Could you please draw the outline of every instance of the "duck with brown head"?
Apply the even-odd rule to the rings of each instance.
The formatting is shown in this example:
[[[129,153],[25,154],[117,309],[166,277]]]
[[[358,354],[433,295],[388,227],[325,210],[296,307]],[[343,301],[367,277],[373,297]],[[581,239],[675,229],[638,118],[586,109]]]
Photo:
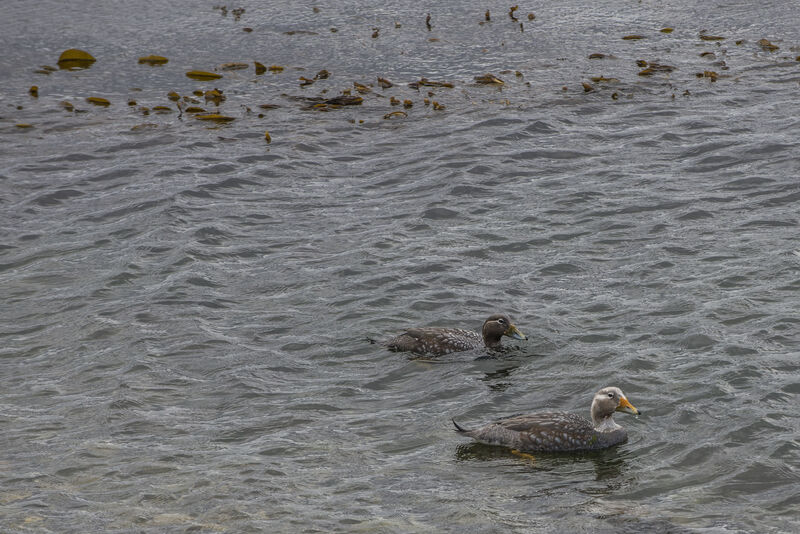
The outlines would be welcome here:
[[[519,451],[534,452],[565,452],[603,449],[625,442],[627,438],[627,432],[613,420],[613,412],[622,412],[637,415],[641,413],[627,399],[618,387],[605,387],[595,394],[591,407],[591,422],[578,415],[562,412],[548,412],[525,415],[518,415],[503,419],[474,430],[466,430],[453,421],[457,432],[485,444],[505,446]]]
[[[520,340],[527,340],[526,336],[513,324],[508,316],[504,314],[494,314],[485,320],[481,333],[463,329],[434,327],[412,328],[390,340],[386,343],[386,347],[391,351],[412,352],[419,354],[441,355],[455,352],[485,348],[496,351],[502,347],[501,338],[505,336]]]

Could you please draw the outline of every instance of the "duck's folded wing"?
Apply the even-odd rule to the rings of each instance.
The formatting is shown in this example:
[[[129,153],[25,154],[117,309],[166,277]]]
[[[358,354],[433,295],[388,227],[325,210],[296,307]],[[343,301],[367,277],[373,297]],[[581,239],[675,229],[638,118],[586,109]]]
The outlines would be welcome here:
[[[538,413],[540,414],[519,415],[500,420],[495,423],[508,431],[517,432],[522,447],[529,450],[572,450],[590,447],[596,440],[596,433],[591,424],[585,419],[577,415],[566,413]]]

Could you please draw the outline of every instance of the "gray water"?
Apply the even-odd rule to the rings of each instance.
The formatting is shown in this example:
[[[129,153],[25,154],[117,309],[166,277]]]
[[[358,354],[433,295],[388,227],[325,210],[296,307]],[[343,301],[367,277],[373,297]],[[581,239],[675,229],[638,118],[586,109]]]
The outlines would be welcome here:
[[[5,1],[0,26],[0,393],[0,531],[23,532],[789,532],[800,529],[800,463],[799,170],[800,26],[795,2],[622,2],[577,0],[522,5],[514,22],[505,3],[253,2],[213,9],[218,2],[50,2]],[[523,456],[470,442],[453,433],[451,417],[468,427],[518,412],[559,409],[586,415],[595,390],[619,385],[643,415],[616,417],[629,433],[629,443],[596,454]],[[479,327],[487,314],[507,311],[530,338],[493,357],[473,351],[422,361],[369,344],[416,325]],[[228,97],[218,111],[237,119],[222,126],[179,114],[166,93],[217,87]],[[355,82],[374,85],[361,105],[320,111],[298,97],[333,97]],[[98,61],[86,70],[34,73],[70,47],[88,50]],[[238,61],[251,65],[213,82],[190,81],[183,73]],[[392,97],[414,101],[406,117],[385,119]],[[674,72],[639,77],[638,60],[675,66]],[[488,72],[505,80],[503,88],[475,84],[474,77]],[[421,78],[454,83],[454,88],[408,87]],[[138,65],[138,56],[167,55],[164,67]],[[323,69],[332,75],[303,88],[298,80]],[[251,61],[286,68],[256,76]],[[88,95],[108,98],[108,109],[90,105]],[[175,110],[145,115],[142,106]],[[396,84],[380,89],[378,75]]]

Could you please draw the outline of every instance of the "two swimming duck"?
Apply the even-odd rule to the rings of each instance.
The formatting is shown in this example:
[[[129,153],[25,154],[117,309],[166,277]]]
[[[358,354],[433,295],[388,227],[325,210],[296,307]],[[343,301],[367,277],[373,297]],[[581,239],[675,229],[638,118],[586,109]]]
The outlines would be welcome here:
[[[613,420],[613,413],[620,412],[638,415],[642,413],[632,405],[619,387],[604,387],[594,395],[591,406],[591,421],[574,414],[563,412],[548,412],[514,416],[502,419],[473,430],[465,429],[453,420],[457,432],[485,444],[503,446],[522,452],[568,452],[604,449],[627,441],[627,431]],[[501,348],[501,340],[504,335],[519,340],[528,339],[511,321],[506,314],[493,314],[484,322],[481,334],[470,330],[432,327],[410,329],[385,343],[390,350],[436,355],[483,348],[496,351]]]

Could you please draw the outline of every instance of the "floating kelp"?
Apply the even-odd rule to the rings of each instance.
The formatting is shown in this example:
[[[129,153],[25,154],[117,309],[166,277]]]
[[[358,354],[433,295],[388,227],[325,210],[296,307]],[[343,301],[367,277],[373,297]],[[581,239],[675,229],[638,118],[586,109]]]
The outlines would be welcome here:
[[[394,106],[396,105],[400,105],[401,103],[401,101],[397,98],[393,96],[391,97],[390,98],[390,105]]]
[[[219,106],[226,98],[222,93],[222,91],[218,89],[215,89],[204,92],[204,96],[205,100],[213,102],[215,105]]]
[[[188,113],[194,114],[201,113],[207,113],[207,111],[203,108],[196,106],[190,106],[185,109],[185,112]]]
[[[354,88],[360,93],[365,94],[371,92],[371,88],[363,84],[357,82],[353,82]]]
[[[325,79],[329,78],[330,74],[330,72],[324,69],[322,70],[321,70],[315,75],[315,79]]]
[[[68,101],[62,101],[59,103],[62,108],[69,112],[70,112],[74,111],[74,107],[72,103]]]
[[[477,76],[473,79],[479,84],[504,85],[504,81],[496,77],[492,74],[488,73],[488,74]]]
[[[428,31],[432,31],[431,17],[430,13],[428,13],[425,21]]]
[[[38,86],[34,85],[35,86],[31,86],[28,91],[31,96],[35,98],[38,97]]]
[[[607,57],[606,54],[600,53],[593,53],[588,56],[588,59],[603,59]]]
[[[490,15],[490,11],[487,9],[485,13],[485,20],[486,22],[490,22],[491,20]]]
[[[660,30],[661,33],[665,33],[668,34],[673,32],[674,30],[673,28],[669,27],[665,27]]]
[[[429,80],[425,78],[422,78],[418,81],[409,83],[409,87],[415,89],[419,89],[420,86],[440,87],[449,88],[454,88],[454,84],[449,82],[442,82]]]
[[[265,131],[265,140],[269,145],[271,142],[271,137],[268,131]]]
[[[168,99],[172,101],[177,101],[180,99],[180,95],[178,93],[174,91],[170,91],[167,95]]]
[[[591,92],[595,90],[595,89],[591,84],[584,82],[582,82],[582,86],[584,90],[584,92]]]
[[[519,10],[519,5],[515,5],[511,7],[510,7],[508,15],[512,21],[517,22],[518,20],[515,16],[515,11]]]
[[[638,40],[645,39],[645,36],[636,34],[632,34],[634,35],[627,35],[622,37],[623,40]]]
[[[315,79],[310,79],[302,76],[298,79],[301,81],[300,85],[303,86],[307,86],[313,84],[315,81]]]
[[[228,62],[220,65],[220,70],[224,71],[243,70],[249,67],[249,63],[237,62]]]
[[[304,103],[303,109],[310,110],[327,111],[331,109],[336,109],[345,106],[359,105],[363,102],[363,98],[359,96],[351,96],[347,90],[342,92],[343,94],[332,98],[326,99],[322,97],[317,97],[295,96],[283,95],[293,100],[300,101]],[[278,106],[268,105],[261,105],[262,109],[272,109]]]
[[[173,109],[167,106],[164,106],[160,105],[158,106],[154,106],[151,110],[161,114],[168,113],[172,113]]]
[[[527,17],[529,21],[533,21],[536,18],[534,13],[528,13]]]
[[[340,95],[341,96],[334,97],[330,99],[324,100],[324,103],[330,105],[344,106],[355,105],[359,105],[363,103],[363,98],[358,96]]]
[[[708,35],[704,34],[700,34],[699,37],[701,40],[708,41],[718,41],[725,40],[726,38],[722,36]]]
[[[77,49],[68,49],[61,54],[58,60],[58,64],[59,68],[68,70],[77,69],[85,69],[90,67],[96,60],[92,55],[85,51]]]
[[[148,56],[141,57],[137,60],[139,64],[148,64],[152,66],[163,65],[168,63],[168,58],[162,56],[154,55],[150,55]]]
[[[110,106],[110,101],[104,98],[98,97],[89,97],[85,99],[87,100],[86,101],[92,104],[99,106],[106,107]]]
[[[432,106],[433,110],[438,111],[442,111],[446,109],[445,105],[443,105],[436,101],[432,101]]]
[[[271,65],[268,69],[269,71],[274,73],[278,73],[283,71],[285,67],[277,65]]]
[[[217,123],[226,123],[235,120],[235,117],[226,116],[219,114],[213,113],[215,114],[209,114],[195,115],[195,118],[199,120],[216,122]]]
[[[26,129],[33,128],[33,125],[28,123],[19,123],[15,124],[16,127],[22,129]]]
[[[223,75],[215,73],[204,71],[193,70],[186,72],[186,76],[192,79],[197,80],[204,81],[220,79]]]
[[[648,66],[648,62],[644,60],[637,60],[636,63],[638,67],[643,68],[647,67]]]
[[[408,109],[409,108],[413,107],[413,101],[406,99],[403,102],[403,106]]]
[[[394,111],[389,113],[388,113],[383,116],[384,119],[403,118],[407,117],[408,116],[406,112],[402,111]]]
[[[245,8],[235,8],[231,10],[235,21],[239,21],[242,16],[245,12]],[[228,12],[228,7],[224,5],[213,6],[213,10],[219,10],[223,17],[227,16]]]
[[[649,67],[655,71],[660,72],[670,72],[675,71],[676,67],[670,65],[654,63],[650,62]]]
[[[291,35],[289,36],[298,35],[305,35],[314,36],[318,35],[318,33],[313,31],[303,30],[294,30],[290,31],[284,32],[285,35]]]
[[[701,73],[696,73],[696,77],[701,78],[708,78],[713,82],[715,82],[719,76],[717,72],[713,71],[705,71]]]
[[[591,77],[590,80],[596,83],[619,83],[620,81],[619,79],[615,78],[609,78],[602,76],[599,76],[595,77]]]
[[[759,46],[764,50],[772,52],[778,50],[779,48],[780,47],[770,42],[769,40],[765,39],[760,39],[758,42]]]
[[[377,80],[382,89],[386,89],[391,88],[393,85],[390,81],[384,78],[378,76]]]
[[[708,57],[715,58],[716,56],[716,54],[712,52],[707,51],[699,54],[700,57]]]
[[[646,68],[638,73],[641,76],[648,76],[652,75],[656,73],[667,73],[672,72],[676,67],[668,65],[653,63],[649,63]]]
[[[257,75],[261,75],[265,73],[267,69],[267,67],[261,63],[257,61],[254,61],[255,72]]]
[[[379,36],[379,28],[373,28],[372,38],[378,38]]]
[[[279,106],[274,104],[262,104],[258,106],[258,107],[265,110],[270,110],[274,109],[279,108]]]

